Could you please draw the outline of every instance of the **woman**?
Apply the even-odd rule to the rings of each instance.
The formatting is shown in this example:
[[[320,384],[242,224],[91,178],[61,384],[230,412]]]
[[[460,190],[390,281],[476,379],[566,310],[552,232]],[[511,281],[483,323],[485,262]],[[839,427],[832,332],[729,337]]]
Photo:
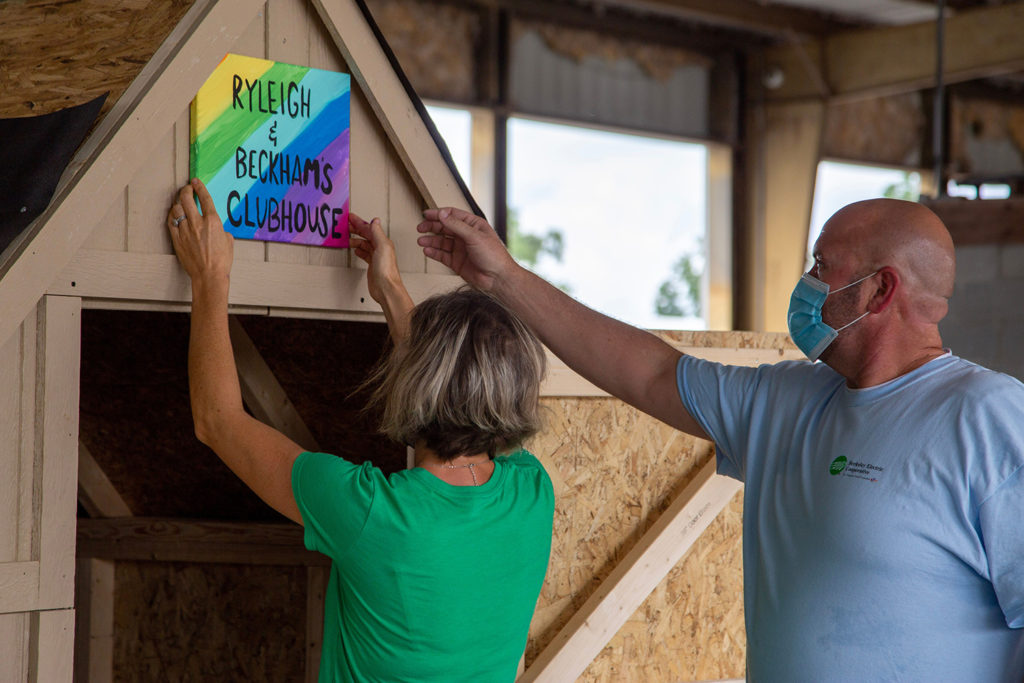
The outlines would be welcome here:
[[[326,603],[320,681],[513,681],[549,559],[554,494],[548,476],[534,457],[523,450],[498,456],[538,430],[538,391],[544,367],[541,345],[517,318],[489,296],[468,290],[437,296],[414,308],[399,275],[393,246],[376,218],[370,225],[353,214],[349,225],[359,240],[355,253],[367,263],[369,293],[382,306],[395,345],[374,379],[379,385],[370,402],[382,407],[384,433],[414,446],[416,467],[387,476],[367,462],[359,466],[332,455],[309,452],[244,412],[229,338],[227,308],[233,238],[224,231],[209,194],[198,179],[182,189],[167,216],[175,252],[192,281],[193,298],[189,360],[190,393],[197,437],[206,444],[268,504],[305,527],[305,545],[333,559]],[[201,216],[192,195],[199,195]]]

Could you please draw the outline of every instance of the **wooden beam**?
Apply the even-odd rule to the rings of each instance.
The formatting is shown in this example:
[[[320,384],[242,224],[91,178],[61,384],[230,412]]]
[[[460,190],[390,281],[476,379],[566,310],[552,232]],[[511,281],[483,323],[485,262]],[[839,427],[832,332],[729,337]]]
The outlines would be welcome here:
[[[317,442],[251,339],[236,316],[230,316],[229,321],[229,330],[244,401],[257,419],[275,428],[306,449],[314,451],[319,449]]]
[[[1024,243],[1024,199],[980,200],[971,200],[960,198],[928,199],[923,197],[920,202],[934,211],[948,228],[956,246],[983,244],[1017,244]]]
[[[74,597],[75,533],[79,419],[79,388],[81,341],[81,301],[72,297],[46,296],[40,301],[38,318],[41,367],[37,368],[36,399],[40,407],[36,432],[42,435],[39,456],[41,475],[35,506],[38,523],[39,594],[36,609],[73,609]],[[71,649],[68,655],[70,669]]]
[[[323,639],[324,604],[329,576],[329,568],[322,566],[312,566],[307,568],[307,599],[306,622],[306,683],[317,683],[319,679],[319,670]]]
[[[304,549],[302,526],[289,523],[252,523],[133,517],[101,520],[78,519],[78,557],[120,560],[271,565],[329,566],[330,561],[326,556]]]
[[[354,0],[311,0],[352,73],[354,78],[414,183],[429,207],[450,206],[470,210],[467,200],[406,90],[366,18]]]
[[[797,35],[820,35],[830,33],[842,28],[847,28],[849,24],[830,19],[820,13],[799,8],[748,0],[604,0],[603,4],[622,7],[636,11],[648,12],[708,24],[713,26],[732,29],[780,38],[791,37]]]
[[[366,284],[365,269],[275,262],[235,260],[232,268],[230,302],[232,306],[245,306],[349,312],[383,320],[379,305],[370,297]],[[93,299],[106,299],[114,302],[145,301],[188,304],[192,299],[189,280],[174,255],[133,253],[82,249],[49,285],[48,293],[70,295]],[[421,301],[430,295],[452,290],[464,283],[458,276],[444,274],[403,273],[403,279],[414,301]]]
[[[91,517],[127,517],[132,516],[132,512],[100,466],[95,460],[84,443],[79,440],[78,449],[78,500]]]
[[[703,531],[741,488],[738,481],[715,474],[715,461],[713,457],[610,574],[543,651],[519,680],[528,683],[534,681],[557,683],[576,680],[608,642],[675,565],[682,560]]]
[[[935,84],[936,34],[934,21],[910,25],[847,31],[818,40],[772,47],[764,51],[765,68],[777,68],[784,81],[776,88],[764,92],[768,100],[784,100],[827,97],[832,99],[888,95],[931,87]],[[961,11],[945,18],[944,80],[947,84],[1020,71],[1024,68],[1024,3],[1016,2]],[[762,72],[753,76],[760,81]]]
[[[115,579],[115,566],[113,561],[84,558],[79,558],[76,563],[75,583],[76,587],[74,656],[75,680],[90,683],[110,683],[113,679],[114,601]]]
[[[746,298],[748,319],[742,321],[742,329],[783,332],[787,330],[786,315],[792,289],[803,271],[806,259],[808,234],[825,114],[825,103],[819,99],[802,102],[755,104],[748,114],[751,158],[748,167],[748,217],[753,237],[745,250],[748,272]]]
[[[146,161],[164,131],[169,131],[178,117],[254,15],[264,6],[263,0],[197,0],[72,160],[47,210],[28,227],[19,239],[0,254],[0,340],[7,340],[37,302],[58,271],[70,262],[109,208]]]

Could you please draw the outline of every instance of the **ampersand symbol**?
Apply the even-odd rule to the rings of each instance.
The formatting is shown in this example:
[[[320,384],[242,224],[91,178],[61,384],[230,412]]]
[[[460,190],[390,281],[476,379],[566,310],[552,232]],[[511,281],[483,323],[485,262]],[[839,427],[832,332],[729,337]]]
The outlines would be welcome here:
[[[277,143],[276,128],[277,123],[275,120],[272,124],[270,128],[268,138],[272,144],[276,147]]]

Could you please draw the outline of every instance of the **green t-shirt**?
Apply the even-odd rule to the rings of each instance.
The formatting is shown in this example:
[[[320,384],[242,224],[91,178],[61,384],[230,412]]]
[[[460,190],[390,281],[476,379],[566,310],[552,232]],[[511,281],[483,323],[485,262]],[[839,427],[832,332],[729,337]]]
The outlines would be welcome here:
[[[431,681],[483,683],[514,680],[550,555],[554,500],[552,484],[541,463],[525,450],[496,458],[494,475],[481,486],[451,486],[420,467],[386,476],[371,464],[355,465],[331,454],[302,453],[293,465],[292,488],[304,522],[306,547],[331,557],[332,565],[325,603],[325,621],[319,681]]]

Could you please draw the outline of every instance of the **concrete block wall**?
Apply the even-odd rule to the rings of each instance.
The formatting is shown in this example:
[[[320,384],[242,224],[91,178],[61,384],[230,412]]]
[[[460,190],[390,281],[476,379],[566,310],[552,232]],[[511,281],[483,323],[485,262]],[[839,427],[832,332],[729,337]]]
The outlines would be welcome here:
[[[1024,381],[1024,244],[963,246],[956,248],[957,270],[956,284],[948,315],[940,325],[944,344],[957,355],[985,366],[1011,375]]]

